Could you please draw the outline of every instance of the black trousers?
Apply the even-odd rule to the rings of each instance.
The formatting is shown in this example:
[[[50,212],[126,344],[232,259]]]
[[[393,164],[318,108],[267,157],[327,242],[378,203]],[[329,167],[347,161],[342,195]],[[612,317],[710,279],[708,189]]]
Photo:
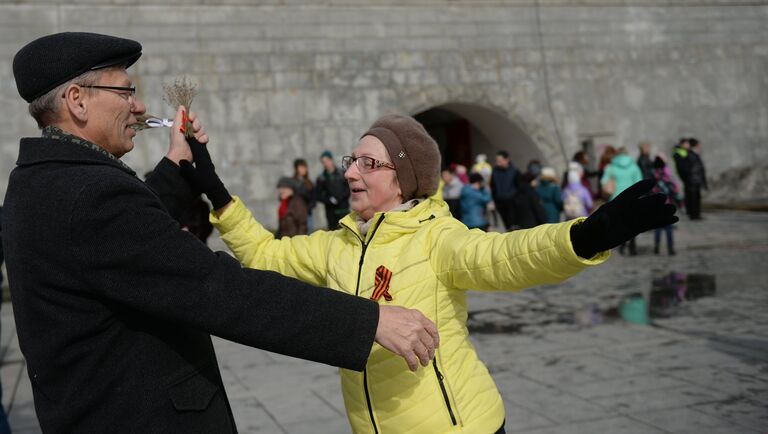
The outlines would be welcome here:
[[[495,199],[494,201],[498,214],[500,215],[505,228],[509,232],[516,223],[515,214],[515,207],[514,198],[510,199]]]
[[[506,434],[505,427],[505,420],[504,420],[501,427],[500,426],[499,430],[494,433],[495,434]]]
[[[445,201],[448,205],[452,216],[457,220],[461,220],[461,208],[460,199],[445,199]]]
[[[697,184],[686,184],[685,187],[685,202],[687,213],[690,219],[696,220],[701,218],[701,186]]]

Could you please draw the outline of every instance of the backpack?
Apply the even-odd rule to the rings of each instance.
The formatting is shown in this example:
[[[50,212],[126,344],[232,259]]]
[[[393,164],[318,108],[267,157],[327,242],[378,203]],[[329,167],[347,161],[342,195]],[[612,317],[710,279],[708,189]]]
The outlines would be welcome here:
[[[566,189],[563,202],[563,210],[564,214],[567,219],[572,219],[588,215],[585,207],[581,199],[579,198],[578,193],[570,189]]]

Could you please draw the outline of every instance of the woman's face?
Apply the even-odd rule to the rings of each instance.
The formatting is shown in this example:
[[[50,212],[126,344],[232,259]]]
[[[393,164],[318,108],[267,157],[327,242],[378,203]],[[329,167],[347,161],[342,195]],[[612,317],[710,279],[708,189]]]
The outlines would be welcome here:
[[[345,177],[348,181],[351,193],[350,200],[350,208],[366,220],[371,219],[375,213],[388,211],[402,204],[402,193],[397,179],[395,170],[385,167],[375,168],[369,171],[361,171],[357,164],[353,164],[345,171]],[[353,158],[364,156],[391,164],[391,160],[382,142],[374,136],[363,136],[352,154]]]
[[[307,166],[303,165],[297,165],[296,167],[296,171],[299,176],[302,177],[306,177],[308,173],[308,169]]]

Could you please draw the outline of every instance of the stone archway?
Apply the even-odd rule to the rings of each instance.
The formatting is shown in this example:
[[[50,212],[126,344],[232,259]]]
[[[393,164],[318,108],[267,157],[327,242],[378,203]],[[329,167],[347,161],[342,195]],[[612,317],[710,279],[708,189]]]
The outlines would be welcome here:
[[[417,113],[413,116],[421,122],[438,143],[443,157],[443,165],[454,163],[463,164],[469,168],[473,164],[476,155],[482,153],[488,157],[488,161],[493,164],[495,152],[504,150],[508,152],[513,163],[523,171],[529,162],[534,159],[550,165],[548,157],[537,144],[535,140],[518,125],[503,114],[478,104],[466,103],[446,103]]]

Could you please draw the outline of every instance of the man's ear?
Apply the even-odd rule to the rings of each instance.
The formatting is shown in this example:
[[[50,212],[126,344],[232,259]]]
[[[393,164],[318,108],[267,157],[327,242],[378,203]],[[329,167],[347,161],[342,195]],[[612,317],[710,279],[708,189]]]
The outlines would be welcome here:
[[[88,99],[85,91],[79,85],[71,84],[65,90],[63,96],[65,107],[70,114],[71,118],[84,123],[88,117]]]

